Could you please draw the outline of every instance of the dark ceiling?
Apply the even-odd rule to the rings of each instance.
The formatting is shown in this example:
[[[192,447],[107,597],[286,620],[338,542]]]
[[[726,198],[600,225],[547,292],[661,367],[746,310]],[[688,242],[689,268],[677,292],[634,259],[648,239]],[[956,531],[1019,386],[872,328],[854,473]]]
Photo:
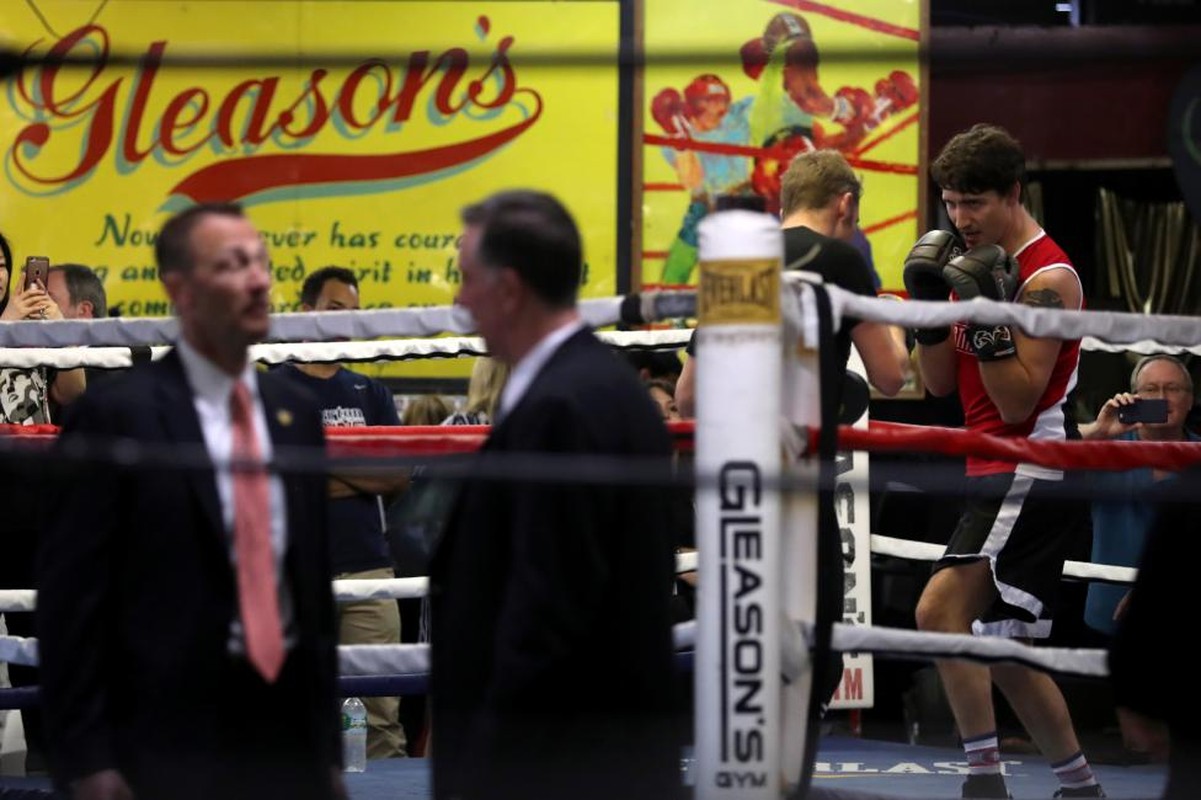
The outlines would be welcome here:
[[[1074,23],[1086,25],[1169,25],[1201,23],[1201,0],[1076,0],[1072,2],[1056,2],[1052,0],[929,0],[931,24],[937,26],[1068,26]]]

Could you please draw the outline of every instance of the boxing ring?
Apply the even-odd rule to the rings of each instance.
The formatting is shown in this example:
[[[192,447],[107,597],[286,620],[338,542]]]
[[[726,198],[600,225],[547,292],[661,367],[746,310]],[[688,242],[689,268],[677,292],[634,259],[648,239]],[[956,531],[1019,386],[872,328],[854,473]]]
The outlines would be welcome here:
[[[962,751],[956,748],[910,745],[843,736],[831,736],[821,739],[810,797],[828,800],[928,800],[957,797],[964,770]],[[422,758],[373,760],[365,773],[348,773],[345,780],[352,800],[424,800],[432,796],[427,760]],[[1162,768],[1155,766],[1117,767],[1097,764],[1094,768],[1109,797],[1125,800],[1143,800],[1157,796],[1163,785]],[[1015,800],[1049,798],[1057,785],[1044,760],[1038,758],[1006,756],[1003,763],[1008,784]],[[0,796],[8,800],[28,800],[51,797],[49,779],[26,777],[0,777]]]
[[[695,673],[696,740],[693,759],[681,758],[682,778],[698,797],[778,797],[791,785],[816,798],[955,797],[967,769],[962,753],[954,749],[822,735],[808,715],[812,652],[822,647],[900,659],[970,658],[986,662],[1015,661],[1059,675],[1106,677],[1104,651],[1027,647],[1012,641],[837,623],[826,633],[815,624],[816,493],[830,479],[823,469],[829,448],[999,456],[1057,467],[1180,468],[1201,460],[1197,445],[1013,441],[953,430],[875,423],[864,429],[832,426],[820,412],[818,351],[844,315],[913,327],[944,325],[963,319],[1018,326],[1032,335],[1086,339],[1086,344],[1151,352],[1158,348],[1191,349],[1201,340],[1201,320],[1111,313],[1055,311],[980,300],[968,303],[894,302],[857,296],[802,280],[771,285],[781,301],[775,319],[737,317],[718,323],[734,333],[722,347],[697,337],[706,368],[698,391],[726,401],[703,403],[695,428],[698,553],[679,556],[678,571],[699,569],[701,586],[717,586],[735,570],[759,569],[754,582],[726,592],[701,590],[697,623],[682,623],[675,631],[679,668]],[[265,364],[294,360],[342,362],[484,353],[481,341],[472,337],[403,339],[470,332],[470,321],[456,308],[284,314],[273,316],[272,341],[303,340],[304,344],[262,344],[251,355]],[[177,333],[172,319],[115,319],[0,325],[0,358],[13,366],[122,367],[132,364],[131,348],[149,346],[156,352]],[[428,464],[439,457],[475,451],[487,433],[483,428],[366,428],[329,430],[329,457],[351,463]],[[420,694],[428,678],[427,644],[340,647],[340,691],[346,696]],[[703,281],[699,294],[673,291],[583,302],[584,319],[597,327],[694,316],[699,303],[703,323],[715,324]],[[427,765],[423,759],[372,761],[366,773],[346,775],[352,798],[431,797]],[[717,553],[736,525],[723,523],[722,493],[736,488],[745,513],[750,467],[754,466],[758,539],[756,549]],[[1093,765],[1110,798],[1153,798],[1164,785],[1162,767]],[[1044,759],[1005,757],[1004,772],[1014,798],[1047,797],[1056,785]],[[336,581],[333,588],[338,601],[425,596],[424,577],[382,581]],[[720,243],[701,250],[713,261],[771,260],[775,239],[760,222],[751,237],[730,239],[718,229]],[[757,736],[764,746],[738,767],[744,775],[765,774],[765,782],[734,780],[718,734],[723,731]],[[713,722],[734,709],[745,710],[748,696],[722,691],[722,681],[756,679],[757,713],[730,730]],[[603,334],[623,347],[680,347],[687,330]],[[938,546],[873,536],[871,551],[920,561],[938,557]],[[752,600],[762,604],[760,628],[731,637],[722,613]],[[1120,583],[1132,581],[1133,570],[1069,562],[1064,577]],[[757,393],[750,409],[730,407],[729,374],[751,375],[770,390]],[[0,661],[36,666],[36,641],[0,636]],[[47,779],[0,776],[0,797],[48,794]],[[3,447],[39,449],[54,438],[54,428],[10,430]],[[0,590],[0,613],[30,613],[37,604],[34,590]],[[0,708],[26,708],[37,702],[35,689],[0,689]],[[108,456],[151,464],[170,464],[174,454],[132,449]],[[572,480],[614,480],[612,464],[582,464]],[[456,461],[443,474],[508,469],[512,466]],[[526,463],[529,476],[560,478],[561,464]],[[754,668],[732,677],[726,665],[754,650]],[[687,442],[692,425],[674,425],[677,440]],[[753,429],[729,423],[731,418],[756,423]]]

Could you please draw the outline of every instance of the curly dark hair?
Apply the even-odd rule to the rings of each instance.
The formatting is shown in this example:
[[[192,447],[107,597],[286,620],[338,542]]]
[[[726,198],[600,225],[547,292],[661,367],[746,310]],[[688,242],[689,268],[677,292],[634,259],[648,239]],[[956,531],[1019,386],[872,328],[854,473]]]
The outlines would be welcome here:
[[[965,193],[979,193],[991,190],[1003,195],[1011,190],[1016,181],[1019,185],[1024,196],[1026,183],[1025,155],[1019,142],[1007,130],[995,125],[980,123],[968,130],[955,135],[943,148],[930,167],[931,177],[940,188]]]

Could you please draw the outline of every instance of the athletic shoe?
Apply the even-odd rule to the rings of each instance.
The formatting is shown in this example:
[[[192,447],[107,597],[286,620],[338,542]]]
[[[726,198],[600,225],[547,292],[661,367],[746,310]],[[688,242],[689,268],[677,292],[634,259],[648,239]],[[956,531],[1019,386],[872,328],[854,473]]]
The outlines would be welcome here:
[[[1107,797],[1099,784],[1095,784],[1090,786],[1070,788],[1065,787],[1058,790],[1054,793],[1053,798],[1103,798]]]
[[[1011,800],[1012,796],[1007,791],[1003,776],[999,774],[982,774],[978,775],[969,775],[963,784],[962,788],[961,797],[984,800],[991,799]]]

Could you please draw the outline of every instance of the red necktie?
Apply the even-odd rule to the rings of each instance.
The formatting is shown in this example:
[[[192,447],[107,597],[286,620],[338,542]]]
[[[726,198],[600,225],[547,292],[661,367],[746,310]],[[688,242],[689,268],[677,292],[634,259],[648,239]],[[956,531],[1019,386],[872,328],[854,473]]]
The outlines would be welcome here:
[[[284,648],[273,550],[270,541],[271,523],[268,475],[261,465],[262,456],[252,417],[252,403],[248,388],[239,380],[231,395],[231,415],[233,438],[231,457],[236,464],[232,475],[234,510],[234,539],[240,609],[248,659],[269,684],[277,678],[284,660]]]

